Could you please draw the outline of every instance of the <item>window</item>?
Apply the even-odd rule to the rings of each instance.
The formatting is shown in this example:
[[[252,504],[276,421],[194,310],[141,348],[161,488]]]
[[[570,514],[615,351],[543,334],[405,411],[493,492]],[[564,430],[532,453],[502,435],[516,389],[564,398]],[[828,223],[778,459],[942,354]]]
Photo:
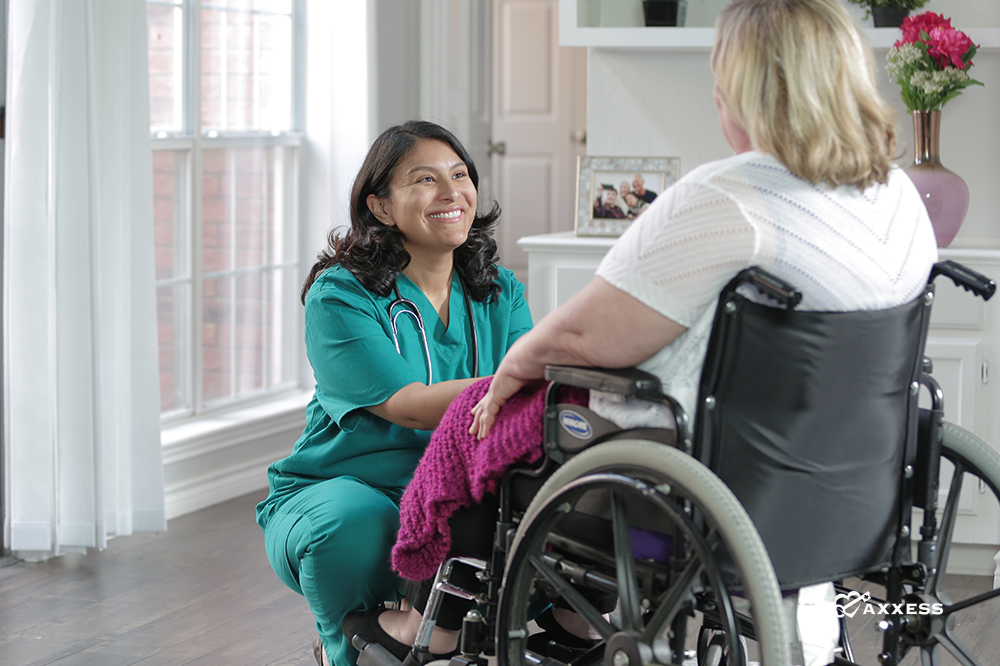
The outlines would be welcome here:
[[[298,387],[298,314],[296,310],[300,271],[298,248],[298,172],[300,137],[296,130],[295,77],[296,8],[293,0],[147,0],[151,125],[154,154],[154,210],[160,367],[161,411],[164,420],[192,416],[275,395]]]

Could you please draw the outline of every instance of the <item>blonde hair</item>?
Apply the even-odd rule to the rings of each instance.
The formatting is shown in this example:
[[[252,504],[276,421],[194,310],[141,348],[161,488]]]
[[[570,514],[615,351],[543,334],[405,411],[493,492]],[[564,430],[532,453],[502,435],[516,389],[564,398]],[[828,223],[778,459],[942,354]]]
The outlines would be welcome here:
[[[721,12],[716,25],[716,37],[711,56],[711,67],[733,119],[746,131],[755,149],[772,154],[796,175],[815,184],[825,182],[835,186],[849,183],[863,189],[875,182],[886,183],[896,145],[895,112],[881,97],[876,87],[871,50],[853,21],[838,0],[735,0]]]

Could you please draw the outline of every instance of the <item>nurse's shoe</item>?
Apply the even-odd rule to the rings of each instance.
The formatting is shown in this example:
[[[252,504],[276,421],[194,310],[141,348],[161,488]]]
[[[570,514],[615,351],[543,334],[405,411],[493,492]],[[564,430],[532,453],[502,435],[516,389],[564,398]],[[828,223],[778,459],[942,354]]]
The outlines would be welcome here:
[[[401,662],[407,658],[412,646],[401,643],[388,634],[381,626],[378,621],[379,615],[388,610],[385,606],[380,606],[372,610],[355,612],[346,615],[342,622],[342,629],[349,642],[353,643],[353,639],[358,636],[368,643],[374,643],[383,647]],[[432,660],[447,659],[459,653],[457,650],[446,654],[431,654]]]
[[[329,666],[329,663],[326,659],[324,649],[321,638],[318,633],[314,637],[312,645],[314,656],[317,662],[318,666]]]

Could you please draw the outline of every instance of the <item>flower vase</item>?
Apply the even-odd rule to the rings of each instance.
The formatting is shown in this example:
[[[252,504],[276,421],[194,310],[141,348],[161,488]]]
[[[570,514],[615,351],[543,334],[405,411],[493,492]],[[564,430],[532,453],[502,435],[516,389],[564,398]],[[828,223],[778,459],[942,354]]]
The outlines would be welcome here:
[[[939,247],[947,247],[953,240],[965,218],[969,204],[969,189],[962,178],[942,165],[939,157],[940,111],[911,111],[914,131],[914,161],[905,171],[916,187],[924,203],[931,221]]]

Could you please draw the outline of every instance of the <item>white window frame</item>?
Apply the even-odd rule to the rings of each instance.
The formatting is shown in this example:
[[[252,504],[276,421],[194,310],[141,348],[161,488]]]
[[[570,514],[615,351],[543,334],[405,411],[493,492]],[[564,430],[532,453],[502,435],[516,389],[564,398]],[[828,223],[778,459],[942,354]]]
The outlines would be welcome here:
[[[158,131],[152,133],[153,151],[171,151],[187,158],[178,160],[175,183],[175,216],[187,215],[184,221],[175,225],[175,256],[181,258],[175,276],[157,280],[156,288],[187,285],[188,298],[175,307],[180,318],[175,330],[183,337],[174,341],[180,350],[175,369],[175,385],[182,385],[185,404],[180,408],[162,412],[161,419],[165,426],[175,426],[201,419],[211,420],[224,412],[236,412],[267,402],[283,400],[301,393],[301,316],[295,311],[298,289],[289,289],[289,299],[278,302],[291,329],[284,344],[287,382],[274,386],[267,386],[268,344],[262,344],[262,370],[265,374],[264,388],[246,396],[233,395],[206,403],[203,396],[203,285],[206,277],[255,273],[261,274],[274,269],[284,269],[289,276],[297,279],[301,274],[301,240],[303,223],[300,206],[301,169],[303,138],[301,131],[303,65],[301,0],[292,1],[291,106],[291,131],[196,131],[201,119],[201,9],[224,9],[219,3],[187,0],[177,3],[166,0],[148,0],[147,6],[182,7],[183,35],[181,52],[175,55],[175,71],[184,77],[182,98],[175,101],[175,113],[182,127],[176,132]],[[205,273],[202,261],[202,156],[208,149],[291,148],[292,159],[285,166],[283,177],[290,183],[285,193],[292,230],[287,239],[290,260],[247,269],[233,268]],[[231,382],[236,382],[235,364],[231,363]],[[236,326],[230,326],[230,335],[235,337]],[[236,307],[230,309],[230,317],[235,318]],[[240,10],[245,12],[266,13],[254,10]],[[237,214],[233,205],[229,215]]]

